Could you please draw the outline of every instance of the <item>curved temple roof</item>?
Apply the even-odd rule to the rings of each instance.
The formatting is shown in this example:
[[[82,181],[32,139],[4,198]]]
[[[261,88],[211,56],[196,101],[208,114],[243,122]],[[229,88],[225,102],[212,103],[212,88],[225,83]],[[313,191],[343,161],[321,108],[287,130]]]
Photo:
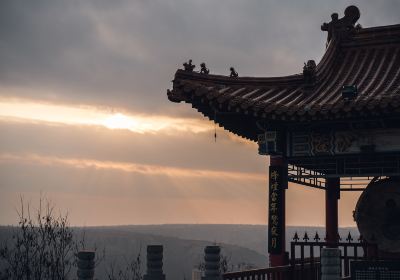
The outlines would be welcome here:
[[[345,10],[345,16],[339,20],[337,14],[332,14],[332,22],[321,25],[321,29],[328,32],[328,39],[326,52],[317,66],[313,60],[304,65],[303,73],[289,76],[269,78],[235,77],[208,74],[208,71],[194,72],[192,64],[185,64],[186,70],[177,70],[173,83],[173,89],[168,91],[168,99],[174,102],[187,102],[212,120],[221,112],[232,112],[232,117],[215,120],[226,128],[244,137],[255,140],[255,133],[246,132],[232,124],[228,124],[229,119],[233,121],[244,120],[249,125],[245,119],[262,120],[273,120],[277,122],[292,123],[316,120],[352,119],[369,116],[400,115],[400,24],[396,25],[368,28],[354,26],[360,15],[357,7],[351,6]],[[357,94],[353,97],[345,96],[343,92],[343,86],[355,86]],[[235,117],[233,113],[240,115]]]

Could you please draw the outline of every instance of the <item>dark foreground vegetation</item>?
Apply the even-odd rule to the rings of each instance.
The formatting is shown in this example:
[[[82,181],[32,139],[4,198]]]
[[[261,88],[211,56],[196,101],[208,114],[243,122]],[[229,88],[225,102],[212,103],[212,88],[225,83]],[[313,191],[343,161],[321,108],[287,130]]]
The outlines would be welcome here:
[[[76,279],[77,254],[79,250],[86,250],[86,242],[84,232],[79,240],[74,234],[74,230],[69,225],[67,215],[56,215],[54,208],[51,204],[47,202],[43,205],[41,199],[38,209],[32,213],[29,205],[25,206],[21,198],[21,206],[18,212],[18,226],[3,228],[1,233],[9,236],[2,236],[2,243],[0,246],[0,280],[59,280]],[[114,265],[110,266],[109,271],[103,275],[105,279],[114,280],[138,280],[142,279],[140,251],[136,258],[131,261],[122,269]],[[101,262],[105,255],[104,251],[99,254],[95,262],[97,264]]]

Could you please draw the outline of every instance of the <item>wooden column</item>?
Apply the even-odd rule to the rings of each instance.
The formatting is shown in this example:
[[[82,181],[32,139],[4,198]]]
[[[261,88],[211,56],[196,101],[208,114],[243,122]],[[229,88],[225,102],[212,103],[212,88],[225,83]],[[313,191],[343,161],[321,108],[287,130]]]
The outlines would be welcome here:
[[[326,201],[326,241],[332,244],[327,247],[335,248],[334,244],[338,242],[338,201],[340,198],[340,178],[326,178],[326,196],[325,194]]]
[[[269,179],[269,206],[268,213],[269,217],[268,222],[268,249],[270,260],[270,266],[280,266],[288,264],[288,254],[286,253],[285,238],[285,192],[288,186],[287,171],[287,163],[282,156],[270,156]]]

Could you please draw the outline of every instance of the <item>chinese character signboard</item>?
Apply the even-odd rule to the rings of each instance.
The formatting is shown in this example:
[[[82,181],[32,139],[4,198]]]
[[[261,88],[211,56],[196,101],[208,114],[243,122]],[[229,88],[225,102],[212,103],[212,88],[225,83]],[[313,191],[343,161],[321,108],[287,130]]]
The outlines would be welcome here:
[[[268,252],[273,254],[277,254],[281,253],[282,245],[283,207],[282,194],[285,187],[283,184],[285,175],[287,175],[283,171],[283,166],[270,166],[269,171],[269,210],[268,233]]]
[[[288,157],[299,157],[347,155],[374,152],[378,152],[387,153],[400,151],[400,129],[355,129],[351,131],[332,130],[299,131],[291,132],[289,136],[289,143],[290,143],[287,154]]]

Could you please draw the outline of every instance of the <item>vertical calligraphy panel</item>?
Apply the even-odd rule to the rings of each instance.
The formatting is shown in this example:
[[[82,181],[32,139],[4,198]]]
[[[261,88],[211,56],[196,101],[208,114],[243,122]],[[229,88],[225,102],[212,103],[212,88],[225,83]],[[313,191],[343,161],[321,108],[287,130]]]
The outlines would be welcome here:
[[[283,202],[282,200],[284,187],[284,180],[286,176],[283,166],[269,166],[269,203],[268,236],[268,252],[271,254],[278,254],[282,253],[283,233]]]

